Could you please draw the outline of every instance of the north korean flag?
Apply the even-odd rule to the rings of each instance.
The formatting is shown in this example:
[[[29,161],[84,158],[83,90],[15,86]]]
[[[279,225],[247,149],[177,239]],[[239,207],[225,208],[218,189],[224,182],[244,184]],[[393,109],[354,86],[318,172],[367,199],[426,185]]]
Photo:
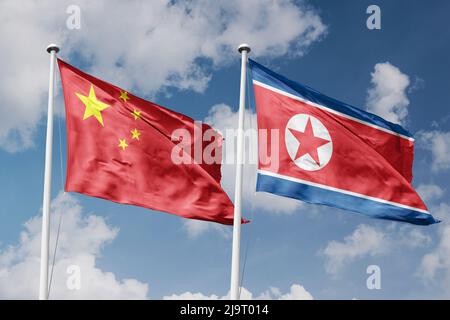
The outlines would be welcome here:
[[[426,225],[439,222],[428,211],[424,203],[411,185],[414,142],[413,136],[400,126],[387,121],[377,116],[326,96],[313,89],[290,80],[249,59],[249,65],[253,81],[258,123],[258,148],[259,157],[257,191],[267,192],[316,204],[321,204],[361,213],[377,218],[409,222],[415,224]]]

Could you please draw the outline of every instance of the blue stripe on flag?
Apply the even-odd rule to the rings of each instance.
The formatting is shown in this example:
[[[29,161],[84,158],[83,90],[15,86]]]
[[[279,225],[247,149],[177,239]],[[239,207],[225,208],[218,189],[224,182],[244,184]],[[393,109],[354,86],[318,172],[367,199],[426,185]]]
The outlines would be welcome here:
[[[367,123],[372,124],[377,126],[411,138],[413,137],[410,133],[397,124],[392,123],[378,116],[329,97],[311,88],[288,79],[268,69],[249,58],[249,67],[250,67],[253,79],[270,86],[309,101],[329,108]]]
[[[408,222],[413,224],[422,225],[434,224],[439,222],[430,214],[425,213],[385,203],[359,197],[310,185],[292,181],[281,178],[258,173],[257,185],[256,190],[296,199],[313,204],[320,204],[339,208],[364,214],[374,218]]]

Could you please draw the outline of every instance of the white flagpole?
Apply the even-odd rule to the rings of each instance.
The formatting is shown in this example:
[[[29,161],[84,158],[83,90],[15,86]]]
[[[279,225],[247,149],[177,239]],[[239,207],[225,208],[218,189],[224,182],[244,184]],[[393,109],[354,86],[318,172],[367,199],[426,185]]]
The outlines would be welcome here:
[[[240,242],[241,220],[241,209],[242,187],[242,182],[244,146],[244,117],[246,93],[246,81],[247,59],[248,54],[251,50],[247,44],[241,44],[237,50],[241,53],[241,68],[240,89],[239,112],[237,143],[236,172],[235,188],[234,209],[232,252],[231,282],[230,293],[230,300],[239,300],[240,256]]]
[[[47,48],[47,51],[50,55],[50,70],[49,83],[48,106],[47,128],[46,137],[45,167],[44,180],[43,205],[41,248],[40,275],[39,298],[41,300],[48,300],[48,268],[49,246],[50,209],[51,189],[52,165],[52,154],[53,132],[53,108],[54,92],[55,76],[56,54],[59,50],[58,46],[54,44],[50,44]]]

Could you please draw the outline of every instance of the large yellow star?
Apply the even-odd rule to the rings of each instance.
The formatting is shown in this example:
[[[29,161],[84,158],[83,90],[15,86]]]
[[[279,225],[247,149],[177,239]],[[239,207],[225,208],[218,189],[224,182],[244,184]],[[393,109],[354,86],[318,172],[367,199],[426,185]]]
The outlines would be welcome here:
[[[93,85],[91,84],[90,90],[89,92],[89,96],[85,96],[79,93],[75,93],[78,98],[82,101],[85,106],[85,110],[83,118],[83,121],[92,116],[94,116],[103,127],[104,125],[101,113],[101,111],[111,106],[109,105],[104,103],[98,100],[97,100],[94,89]]]

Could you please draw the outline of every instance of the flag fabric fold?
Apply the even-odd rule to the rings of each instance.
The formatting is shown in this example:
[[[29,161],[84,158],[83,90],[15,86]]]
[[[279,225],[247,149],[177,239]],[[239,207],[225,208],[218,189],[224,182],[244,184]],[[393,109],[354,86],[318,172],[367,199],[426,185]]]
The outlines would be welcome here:
[[[58,61],[64,94],[67,130],[67,173],[65,190],[105,199],[124,204],[129,204],[178,215],[187,218],[218,222],[224,224],[233,224],[233,204],[220,185],[221,173],[221,156],[222,136],[206,124],[197,125],[191,118],[135,96],[126,91],[83,72],[59,59]],[[219,161],[204,161],[203,154],[208,154]],[[208,132],[208,139],[203,138],[204,132]]]
[[[259,155],[257,191],[267,192],[316,204],[321,204],[361,213],[377,218],[409,222],[415,224],[426,225],[438,222],[429,212],[422,200],[411,185],[414,142],[413,136],[399,125],[386,121],[380,117],[326,96],[311,88],[288,79],[251,60],[249,66],[252,76],[257,115],[259,138]],[[278,150],[271,150],[272,145],[278,145]]]

